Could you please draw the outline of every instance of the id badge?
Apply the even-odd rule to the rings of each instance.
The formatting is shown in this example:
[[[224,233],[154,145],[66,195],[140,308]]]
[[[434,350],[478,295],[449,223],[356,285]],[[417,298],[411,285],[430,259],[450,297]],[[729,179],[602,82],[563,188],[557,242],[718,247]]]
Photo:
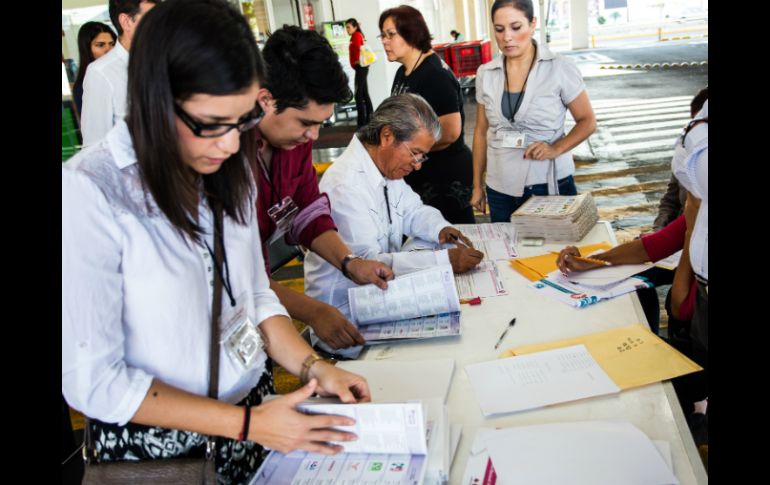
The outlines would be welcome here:
[[[283,237],[289,230],[294,219],[298,212],[298,208],[296,204],[289,195],[279,203],[274,205],[268,209],[268,215],[275,224],[276,228],[274,233],[269,240],[269,244]]]
[[[236,306],[223,305],[221,320],[224,323],[220,341],[230,359],[244,372],[252,369],[259,363],[260,357],[264,355],[266,347],[266,339],[249,313],[248,299],[245,291],[236,300]]]
[[[502,142],[502,147],[509,148],[525,148],[525,138],[524,134],[520,132],[513,131],[511,132],[504,132]]]

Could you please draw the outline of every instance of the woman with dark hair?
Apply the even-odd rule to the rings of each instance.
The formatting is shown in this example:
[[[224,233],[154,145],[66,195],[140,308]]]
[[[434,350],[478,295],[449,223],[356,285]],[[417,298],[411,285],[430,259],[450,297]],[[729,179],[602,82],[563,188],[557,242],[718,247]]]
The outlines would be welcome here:
[[[450,69],[432,50],[430,33],[421,13],[413,7],[402,5],[383,12],[379,18],[380,38],[389,61],[397,61],[402,65],[398,70],[392,85],[391,96],[408,92],[418,94],[425,98],[438,116],[441,126],[441,136],[431,150],[429,163],[424,163],[422,169],[405,177],[405,181],[421,196],[423,202],[440,210],[445,219],[452,223],[476,223],[470,203],[473,176],[472,153],[464,142],[463,129],[464,124],[463,99],[459,83]]]
[[[254,36],[243,16],[222,0],[167,0],[146,14],[133,41],[128,74],[128,114],[99,143],[73,157],[62,169],[62,311],[62,391],[69,404],[90,417],[88,429],[93,437],[95,458],[104,461],[203,456],[207,436],[216,437],[216,466],[220,483],[246,483],[263,459],[267,448],[286,452],[299,449],[333,455],[342,448],[327,442],[353,440],[356,436],[328,428],[352,424],[352,420],[337,416],[309,416],[294,410],[297,404],[315,393],[338,396],[345,402],[369,399],[368,383],[361,377],[333,367],[318,357],[299,335],[269,285],[263,264],[255,206],[256,190],[248,162],[256,143],[253,129],[263,115],[255,100],[266,73]],[[263,395],[275,392],[266,362],[268,356],[307,383],[299,390],[262,404]],[[209,356],[213,341],[218,383],[209,386]],[[221,338],[212,337],[211,320],[221,311]]]
[[[346,21],[345,26],[347,32],[351,37],[349,47],[349,59],[351,66],[355,72],[355,100],[357,115],[357,125],[359,128],[367,124],[373,111],[372,103],[368,91],[367,79],[369,66],[360,66],[360,54],[361,46],[365,43],[365,38],[356,19],[352,17]]]
[[[547,46],[538,44],[533,37],[537,21],[531,0],[495,0],[491,10],[495,38],[502,55],[478,68],[476,80],[477,118],[473,139],[473,194],[471,202],[477,210],[485,212],[488,198],[491,222],[509,222],[512,213],[532,195],[575,195],[577,191],[573,177],[575,166],[570,151],[595,131],[596,121],[580,71],[571,59],[551,53]],[[564,134],[564,120],[568,109],[577,123],[568,134]]]
[[[73,97],[79,118],[81,111],[83,91],[83,82],[88,65],[92,62],[108,52],[114,47],[117,40],[117,36],[110,27],[105,24],[98,22],[87,22],[81,26],[78,35],[79,61],[79,67],[73,89]]]

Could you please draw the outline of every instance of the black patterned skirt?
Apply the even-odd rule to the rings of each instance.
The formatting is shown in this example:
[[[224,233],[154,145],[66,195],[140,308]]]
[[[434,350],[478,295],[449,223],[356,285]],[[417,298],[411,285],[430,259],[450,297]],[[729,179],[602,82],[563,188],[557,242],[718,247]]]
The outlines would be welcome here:
[[[201,457],[205,455],[206,441],[205,436],[193,432],[143,425],[129,422],[124,426],[89,419],[90,428],[93,438],[96,458],[100,461],[139,460],[159,459],[178,457]],[[218,483],[223,484],[247,484],[269,452],[260,445],[250,441],[239,441],[216,436],[216,454],[215,461]],[[268,394],[275,394],[272,375],[268,368],[258,383],[238,405],[255,406],[261,404],[263,397]]]

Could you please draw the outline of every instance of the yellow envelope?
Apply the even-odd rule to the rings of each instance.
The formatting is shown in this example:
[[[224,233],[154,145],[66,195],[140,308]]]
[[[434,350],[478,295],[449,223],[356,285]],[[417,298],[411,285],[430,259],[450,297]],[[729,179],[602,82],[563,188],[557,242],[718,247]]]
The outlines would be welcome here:
[[[554,271],[558,268],[556,264],[557,255],[550,254],[517,259],[510,261],[511,266],[518,272],[531,281],[537,281],[546,277],[547,274]],[[607,250],[612,248],[611,244],[607,242],[600,243],[578,247],[582,256],[600,250]]]
[[[669,379],[701,370],[701,367],[668,344],[640,323],[589,335],[557,341],[524,346],[507,350],[500,354],[499,358],[508,357],[575,345],[584,344],[591,355],[616,384],[620,389],[628,389]]]

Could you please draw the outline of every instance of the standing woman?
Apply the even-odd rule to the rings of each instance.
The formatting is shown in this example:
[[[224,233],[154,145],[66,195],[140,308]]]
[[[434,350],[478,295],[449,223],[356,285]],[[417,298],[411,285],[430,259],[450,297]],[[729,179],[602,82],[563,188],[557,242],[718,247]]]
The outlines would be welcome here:
[[[476,209],[484,212],[488,198],[492,222],[508,222],[512,213],[532,195],[573,195],[577,193],[573,177],[575,166],[570,151],[595,131],[596,121],[580,72],[572,60],[550,52],[547,46],[538,44],[533,37],[537,20],[533,15],[533,6],[531,0],[495,0],[491,10],[496,42],[503,55],[480,67],[476,79],[477,119],[473,140],[473,196],[471,202]],[[564,121],[567,108],[577,123],[568,134],[564,135]]]
[[[345,402],[370,399],[365,379],[336,368],[318,358],[296,331],[269,285],[264,268],[255,209],[256,190],[245,151],[256,146],[253,129],[263,115],[256,102],[265,71],[253,34],[243,16],[222,0],[167,0],[148,12],[134,38],[128,69],[128,114],[100,142],[72,158],[62,169],[62,392],[69,404],[89,416],[97,459],[104,461],[169,458],[179,456],[203,456],[207,434],[216,438],[216,467],[220,483],[246,483],[263,460],[266,447],[286,452],[297,449],[333,454],[341,449],[327,442],[356,439],[352,434],[326,428],[352,423],[350,419],[333,416],[309,416],[295,411],[296,404],[314,393],[339,396]],[[265,363],[268,356],[308,383],[302,389],[262,404],[263,395],[275,392]],[[219,355],[217,399],[208,397],[211,340]],[[221,326],[235,322],[233,339],[222,329],[225,344],[211,336],[211,319],[221,305]],[[231,347],[249,359],[240,360],[225,349]],[[240,308],[251,320],[230,317]],[[252,339],[238,340],[238,335],[251,335]],[[222,285],[221,298],[212,296]]]
[[[117,40],[117,37],[110,27],[105,24],[98,22],[87,22],[81,26],[78,35],[79,59],[79,67],[73,89],[73,97],[79,118],[81,112],[83,91],[83,82],[88,65],[108,52],[114,47]]]
[[[349,47],[349,59],[351,66],[355,72],[355,100],[357,115],[357,126],[360,128],[368,123],[373,111],[372,103],[368,91],[367,79],[369,66],[360,66],[360,54],[361,46],[365,43],[365,38],[356,19],[352,17],[346,21],[345,27],[347,32],[351,37]]]
[[[464,143],[463,128],[464,124],[463,99],[459,83],[450,69],[432,50],[430,33],[421,13],[413,7],[403,5],[382,12],[379,21],[380,35],[388,60],[398,62],[403,65],[397,71],[392,87],[391,96],[409,92],[421,95],[435,111],[441,125],[441,135],[429,155],[430,161],[426,164],[427,156],[422,159],[422,170],[413,172],[404,179],[421,197],[423,202],[439,209],[445,219],[452,223],[475,223],[472,207],[469,202],[472,190],[473,170],[471,150]]]

